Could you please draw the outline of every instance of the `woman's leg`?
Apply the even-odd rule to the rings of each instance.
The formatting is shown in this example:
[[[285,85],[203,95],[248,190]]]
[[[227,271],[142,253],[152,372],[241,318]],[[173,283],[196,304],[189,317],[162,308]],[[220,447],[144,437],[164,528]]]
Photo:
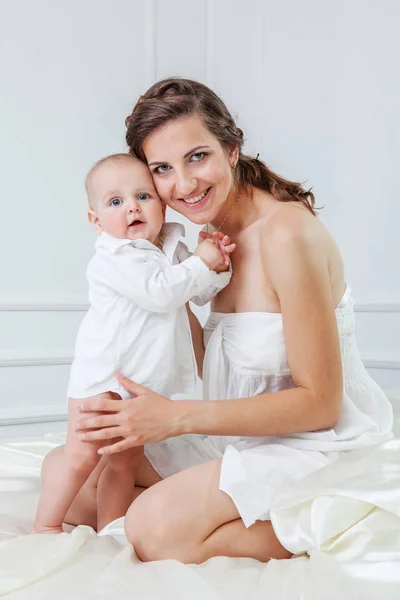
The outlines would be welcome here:
[[[93,529],[98,530],[97,513],[97,490],[100,477],[107,463],[107,459],[103,456],[98,464],[80,490],[71,505],[65,518],[65,522],[72,525],[78,525],[83,524],[91,526]],[[144,456],[138,466],[136,473],[136,486],[132,491],[131,502],[147,488],[162,480],[161,478],[152,467]]]
[[[219,490],[221,459],[204,463],[176,474],[158,483],[146,491],[134,501],[126,516],[125,527],[127,538],[134,546],[139,557],[145,561],[173,558],[185,563],[201,563],[214,556],[252,557],[264,562],[272,558],[287,558],[291,555],[279,542],[269,521],[259,522],[246,529],[232,500],[227,494]]]

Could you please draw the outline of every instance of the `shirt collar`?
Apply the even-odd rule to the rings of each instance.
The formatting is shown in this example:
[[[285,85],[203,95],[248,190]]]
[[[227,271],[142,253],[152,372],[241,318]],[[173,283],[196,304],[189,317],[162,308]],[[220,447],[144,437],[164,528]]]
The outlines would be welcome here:
[[[161,233],[163,237],[163,251],[167,257],[171,263],[175,252],[176,248],[181,237],[185,237],[185,229],[183,225],[179,223],[171,222],[173,223],[164,223],[162,228]]]
[[[159,251],[159,248],[147,240],[139,238],[135,240],[116,238],[103,231],[97,239],[96,241],[95,248],[104,247],[114,254],[121,248],[127,245],[130,245],[136,248],[146,249]],[[169,260],[171,261],[181,236],[185,237],[185,229],[183,225],[179,223],[164,223],[161,232],[163,238],[163,251]]]

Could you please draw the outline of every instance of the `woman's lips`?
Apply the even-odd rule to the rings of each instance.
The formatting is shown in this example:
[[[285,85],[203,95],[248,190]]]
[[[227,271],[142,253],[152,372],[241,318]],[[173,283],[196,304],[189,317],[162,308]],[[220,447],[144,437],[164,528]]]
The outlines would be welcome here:
[[[212,187],[210,187],[207,192],[205,196],[200,200],[198,202],[190,204],[184,200],[179,200],[179,202],[184,204],[188,209],[193,210],[200,210],[205,204],[208,200],[210,196],[212,189]]]

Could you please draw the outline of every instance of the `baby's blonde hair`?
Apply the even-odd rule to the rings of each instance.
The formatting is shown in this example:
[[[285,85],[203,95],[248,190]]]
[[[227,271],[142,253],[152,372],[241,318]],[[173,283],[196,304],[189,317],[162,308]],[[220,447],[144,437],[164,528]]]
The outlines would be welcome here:
[[[97,161],[91,168],[86,176],[85,181],[85,188],[88,200],[89,207],[93,209],[92,202],[90,196],[89,186],[92,178],[95,173],[101,166],[110,161],[115,163],[124,161],[128,161],[137,164],[144,164],[140,160],[130,154],[126,153],[117,153],[115,154],[109,155]]]

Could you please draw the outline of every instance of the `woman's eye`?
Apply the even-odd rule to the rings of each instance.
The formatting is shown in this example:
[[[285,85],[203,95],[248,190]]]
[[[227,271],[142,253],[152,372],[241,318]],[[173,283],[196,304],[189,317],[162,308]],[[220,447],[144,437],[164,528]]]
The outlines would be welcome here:
[[[114,206],[116,207],[121,205],[122,204],[122,200],[119,198],[115,198],[111,200],[110,205]]]
[[[192,155],[191,156],[191,160],[195,161],[193,162],[198,162],[202,160],[206,155],[206,153],[204,152],[198,152],[200,153],[196,153]]]
[[[149,195],[146,193],[142,193],[138,195],[138,200],[140,201],[144,201],[149,199]]]
[[[154,173],[161,174],[163,174],[167,172],[170,168],[170,166],[168,165],[160,165],[154,169]]]

